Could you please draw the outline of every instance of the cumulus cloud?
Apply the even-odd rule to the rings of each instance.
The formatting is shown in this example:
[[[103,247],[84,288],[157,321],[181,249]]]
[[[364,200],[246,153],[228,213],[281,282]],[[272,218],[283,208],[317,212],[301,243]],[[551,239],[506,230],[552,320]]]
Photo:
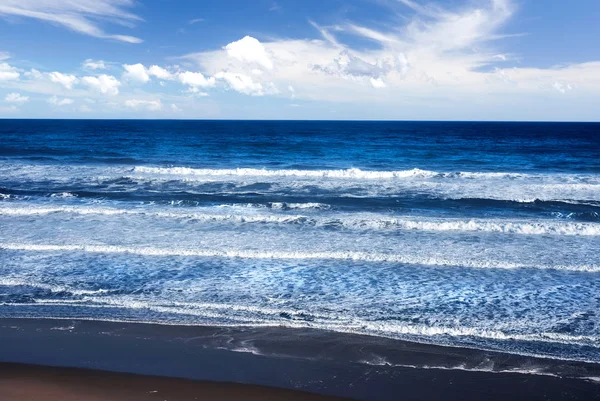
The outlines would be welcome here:
[[[103,94],[112,95],[117,95],[119,92],[119,87],[121,84],[115,77],[104,74],[97,77],[93,76],[86,76],[81,78],[81,82],[89,87],[94,90],[99,92]]]
[[[69,98],[60,98],[56,96],[52,96],[46,101],[52,105],[60,107],[60,106],[64,106],[69,105],[74,103],[73,99]]]
[[[130,65],[124,64],[123,67],[126,71],[123,75],[124,79],[141,83],[145,83],[149,81],[150,77],[144,65],[137,63],[139,64]]]
[[[334,26],[323,26],[313,23],[313,38],[272,38],[263,40],[241,35],[239,40],[221,43],[213,49],[182,56],[184,69],[179,66],[124,64],[123,80],[144,83],[156,78],[160,86],[135,87],[121,84],[114,76],[91,73],[108,65],[102,61],[86,60],[82,67],[91,72],[75,76],[62,72],[43,72],[18,68],[0,60],[0,85],[11,92],[38,93],[50,96],[65,96],[64,88],[69,89],[68,96],[74,98],[100,98],[104,95],[118,96],[111,101],[101,100],[94,106],[94,110],[105,108],[120,109],[173,111],[171,104],[185,105],[186,113],[194,109],[190,106],[197,96],[207,96],[212,91],[225,89],[244,95],[257,96],[274,95],[298,100],[304,106],[310,101],[372,106],[351,109],[387,113],[376,117],[405,118],[405,113],[414,118],[446,118],[455,114],[432,114],[440,110],[468,110],[468,117],[483,115],[489,118],[491,114],[475,114],[484,107],[498,111],[506,102],[547,99],[557,102],[578,101],[585,106],[600,96],[600,62],[565,64],[547,68],[526,67],[527,59],[504,48],[511,43],[503,40],[516,9],[512,0],[492,0],[427,3],[408,0],[397,0],[390,9],[390,19],[358,24],[350,21]],[[163,106],[157,99],[158,94],[147,93],[152,89],[164,92],[159,96],[170,101]],[[181,96],[180,87],[196,96]],[[335,107],[341,117],[344,107]],[[411,114],[415,110],[426,110],[421,114]],[[122,5],[128,0],[112,0]],[[380,5],[393,3],[381,0]]]
[[[186,71],[187,72],[182,72],[177,75],[178,78],[181,83],[188,86],[196,91],[200,88],[207,88],[215,86],[215,77],[206,78],[202,73],[198,72],[194,72]]]
[[[231,89],[244,94],[260,96],[266,93],[265,92],[262,83],[254,82],[251,77],[240,73],[220,72],[215,75],[215,78],[225,81]]]
[[[91,70],[106,69],[107,69],[107,67],[106,63],[102,60],[97,60],[87,59],[82,64],[83,68]]]
[[[324,27],[311,22],[322,39],[273,39],[262,42],[248,35],[219,49],[182,56],[189,61],[195,61],[203,74],[215,77],[229,88],[248,95],[278,94],[273,88],[294,86],[297,90],[294,96],[301,99],[340,102],[393,104],[406,98],[423,99],[422,104],[449,104],[448,100],[459,98],[469,99],[485,90],[487,98],[512,94],[540,95],[550,89],[563,93],[583,90],[600,92],[600,70],[597,62],[547,68],[525,68],[521,66],[506,66],[512,59],[498,49],[501,39],[507,36],[503,31],[516,9],[512,0],[484,0],[477,2],[465,2],[453,10],[437,4],[401,0],[400,4],[405,8],[395,18],[396,26],[389,23],[361,25],[350,22],[332,27]],[[352,37],[373,42],[373,46],[357,48]],[[385,97],[381,96],[380,88],[389,88]],[[389,13],[397,12],[397,3]]]
[[[4,81],[17,80],[19,79],[20,75],[19,71],[14,67],[11,66],[7,63],[0,63],[0,81]]]
[[[73,75],[61,74],[63,73],[57,72],[50,72],[49,76],[52,82],[58,83],[62,85],[67,89],[72,89],[74,84],[75,84],[79,81],[77,77]]]
[[[5,102],[18,104],[22,104],[28,101],[30,97],[19,94],[20,93],[12,92],[7,94],[5,98]]]
[[[170,80],[174,79],[174,75],[167,70],[163,68],[156,65],[152,65],[148,70],[148,74],[153,76],[159,79],[166,80]]]
[[[256,39],[250,36],[245,36],[245,37],[237,41],[228,44],[225,49],[230,57],[247,63],[259,65],[269,70],[273,69],[273,64],[264,46]]]
[[[125,101],[125,106],[137,110],[143,110],[156,111],[162,109],[162,104],[160,100],[148,100],[130,99]]]
[[[107,21],[131,27],[132,22],[142,20],[136,15],[126,10],[135,4],[133,0],[79,0],[75,1],[55,0],[1,0],[0,5],[0,16],[30,18],[62,26],[76,32],[99,38],[111,39],[131,43],[139,43],[143,41],[136,37],[126,35],[106,33],[99,24]]]

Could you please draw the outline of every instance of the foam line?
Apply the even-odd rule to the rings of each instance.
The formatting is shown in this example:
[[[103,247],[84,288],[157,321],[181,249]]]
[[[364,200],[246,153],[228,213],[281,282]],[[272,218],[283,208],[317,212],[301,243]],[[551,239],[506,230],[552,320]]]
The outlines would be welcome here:
[[[314,178],[361,179],[369,179],[373,180],[382,179],[415,178],[441,178],[464,179],[533,179],[537,180],[556,179],[577,183],[583,180],[596,180],[600,177],[593,175],[553,174],[536,174],[501,172],[440,172],[416,168],[404,170],[386,171],[376,171],[362,170],[358,168],[319,170],[273,169],[240,168],[232,169],[217,169],[182,167],[164,167],[136,166],[131,171],[136,173],[162,175],[195,176],[214,177],[229,176],[252,177],[291,177]]]
[[[317,252],[283,251],[229,250],[210,250],[206,249],[135,247],[108,245],[60,245],[42,244],[0,243],[0,249],[19,251],[50,252],[73,252],[127,254],[146,256],[172,256],[222,258],[298,260],[339,260],[371,263],[372,262],[408,264],[414,265],[480,268],[509,269],[529,268],[534,269],[560,270],[580,272],[600,272],[600,266],[594,265],[539,265],[531,266],[501,261],[487,261],[455,260],[415,255],[398,255],[378,253],[352,252]]]
[[[161,218],[184,218],[210,222],[260,223],[289,224],[304,224],[312,226],[338,226],[348,229],[361,229],[382,230],[389,229],[422,231],[479,232],[531,235],[600,236],[600,224],[594,223],[580,223],[545,221],[534,221],[528,222],[499,219],[471,219],[467,220],[451,219],[430,219],[420,220],[415,217],[411,218],[392,218],[379,215],[374,215],[354,217],[339,215],[335,217],[326,217],[278,214],[236,214],[173,212],[109,208],[60,206],[62,207],[8,207],[0,208],[0,216],[28,216],[47,215],[57,213],[65,213],[79,215],[102,215],[109,216],[128,215],[147,216]]]

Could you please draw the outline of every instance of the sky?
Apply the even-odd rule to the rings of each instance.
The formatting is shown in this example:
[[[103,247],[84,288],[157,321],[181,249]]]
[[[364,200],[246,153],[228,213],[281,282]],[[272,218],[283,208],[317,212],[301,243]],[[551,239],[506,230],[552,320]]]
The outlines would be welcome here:
[[[129,118],[192,119],[443,120],[600,121],[600,0],[525,0],[222,0],[218,1],[170,0],[0,0],[0,118]]]

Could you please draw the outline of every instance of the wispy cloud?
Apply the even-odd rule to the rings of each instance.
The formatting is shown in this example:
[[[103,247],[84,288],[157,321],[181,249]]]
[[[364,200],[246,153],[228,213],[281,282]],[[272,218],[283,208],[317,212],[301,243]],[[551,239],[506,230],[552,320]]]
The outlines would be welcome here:
[[[531,96],[545,96],[585,90],[589,93],[600,93],[600,70],[598,62],[550,68],[523,68],[513,63],[521,56],[503,52],[501,39],[515,35],[505,30],[517,9],[512,0],[484,0],[477,2],[463,2],[461,6],[448,9],[438,4],[400,0],[401,6],[410,13],[399,15],[393,20],[402,22],[396,26],[374,23],[369,25],[348,21],[328,28],[310,20],[322,39],[272,39],[262,42],[249,35],[220,49],[185,55],[184,60],[195,61],[204,76],[216,78],[238,92],[251,95],[288,95],[276,88],[294,87],[294,98],[305,100],[387,105],[402,104],[409,97],[429,106],[434,104],[447,105],[459,99],[470,101],[484,92],[488,101],[508,95]],[[362,43],[365,39],[372,41],[376,46],[357,48],[354,43]]]
[[[11,92],[13,93],[8,93],[5,98],[5,102],[17,104],[21,104],[25,103],[29,101],[29,97],[20,94],[15,92]]]
[[[83,68],[91,70],[106,69],[108,68],[107,63],[102,60],[100,60],[86,59],[82,64]]]
[[[190,20],[189,19],[188,24],[191,25],[199,23],[203,22],[206,20],[203,18],[195,18]]]
[[[129,99],[124,102],[125,106],[135,110],[143,110],[156,111],[162,109],[162,104],[160,100],[147,100],[133,99]]]
[[[116,40],[131,43],[139,43],[143,40],[133,36],[107,33],[100,27],[100,23],[107,21],[114,24],[131,27],[134,21],[141,21],[140,17],[126,10],[134,5],[134,0],[79,0],[75,1],[57,0],[0,0],[0,16],[12,16],[35,19],[60,25],[77,32],[95,37]]]
[[[273,1],[271,7],[270,6],[269,11],[273,11],[271,12],[277,11],[281,11],[282,9],[281,5],[276,1]]]
[[[94,99],[93,112],[144,112],[151,115],[174,112],[180,106],[186,116],[200,104],[209,108],[230,107],[218,103],[222,95],[235,102],[238,96],[276,96],[308,110],[315,103],[323,114],[332,109],[340,111],[340,117],[366,118],[448,118],[457,115],[463,118],[498,118],[509,102],[513,110],[529,110],[527,104],[555,104],[555,110],[563,110],[559,105],[577,101],[589,115],[598,115],[589,105],[596,103],[600,95],[600,61],[561,65],[548,68],[525,67],[526,55],[511,53],[510,42],[502,39],[514,34],[506,30],[517,9],[511,0],[491,0],[452,2],[454,8],[408,0],[394,0],[402,15],[392,15],[388,21],[326,21],[329,25],[308,21],[315,29],[309,38],[266,38],[240,35],[240,39],[217,42],[213,49],[181,56],[181,65],[144,64],[128,59],[131,64],[86,60],[81,68],[63,72],[18,68],[18,60],[0,61],[0,86],[11,93],[35,93],[58,99],[76,99],[77,103],[62,110],[81,110],[81,99]],[[132,2],[112,0],[122,8]],[[103,67],[109,67],[112,75],[100,73]],[[12,112],[17,102],[12,102],[6,112]],[[31,107],[35,105],[39,96],[32,96]],[[477,112],[487,106],[488,114]],[[336,107],[320,107],[328,103]],[[51,0],[39,0],[45,5]],[[342,113],[351,109],[351,115]]]
[[[59,107],[73,104],[74,103],[73,99],[69,98],[60,98],[56,96],[53,96],[46,100],[51,105]]]

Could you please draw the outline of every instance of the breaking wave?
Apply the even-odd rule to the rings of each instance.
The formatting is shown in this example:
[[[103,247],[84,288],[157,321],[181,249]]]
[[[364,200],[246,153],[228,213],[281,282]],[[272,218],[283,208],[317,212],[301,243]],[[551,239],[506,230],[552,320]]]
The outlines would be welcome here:
[[[266,251],[231,249],[211,250],[207,249],[136,247],[109,245],[87,245],[79,244],[67,245],[8,243],[0,243],[0,249],[19,251],[52,252],[71,252],[131,254],[145,256],[172,256],[225,258],[256,259],[301,260],[341,260],[372,263],[392,263],[416,265],[447,267],[487,268],[496,269],[531,269],[560,270],[591,273],[600,272],[600,265],[526,265],[502,261],[489,260],[483,261],[445,259],[436,257],[424,257],[417,255],[402,255],[346,251],[322,252],[285,251]]]
[[[13,216],[26,216],[47,215],[57,213],[65,213],[79,215],[93,215],[116,216],[123,215],[146,216],[158,218],[190,219],[207,222],[220,222],[278,224],[301,224],[320,227],[337,227],[345,229],[378,230],[394,229],[402,230],[465,232],[481,232],[532,235],[600,236],[600,223],[577,223],[542,220],[538,221],[514,221],[506,219],[420,219],[408,217],[388,217],[380,215],[358,216],[339,215],[330,217],[281,214],[275,213],[268,214],[218,213],[179,211],[157,211],[100,207],[58,206],[56,207],[10,207],[0,208],[0,215]],[[327,205],[317,204],[293,204],[277,203],[269,206],[273,209],[290,210],[297,209],[321,209]],[[223,205],[216,209],[243,209],[252,205],[239,207]]]

